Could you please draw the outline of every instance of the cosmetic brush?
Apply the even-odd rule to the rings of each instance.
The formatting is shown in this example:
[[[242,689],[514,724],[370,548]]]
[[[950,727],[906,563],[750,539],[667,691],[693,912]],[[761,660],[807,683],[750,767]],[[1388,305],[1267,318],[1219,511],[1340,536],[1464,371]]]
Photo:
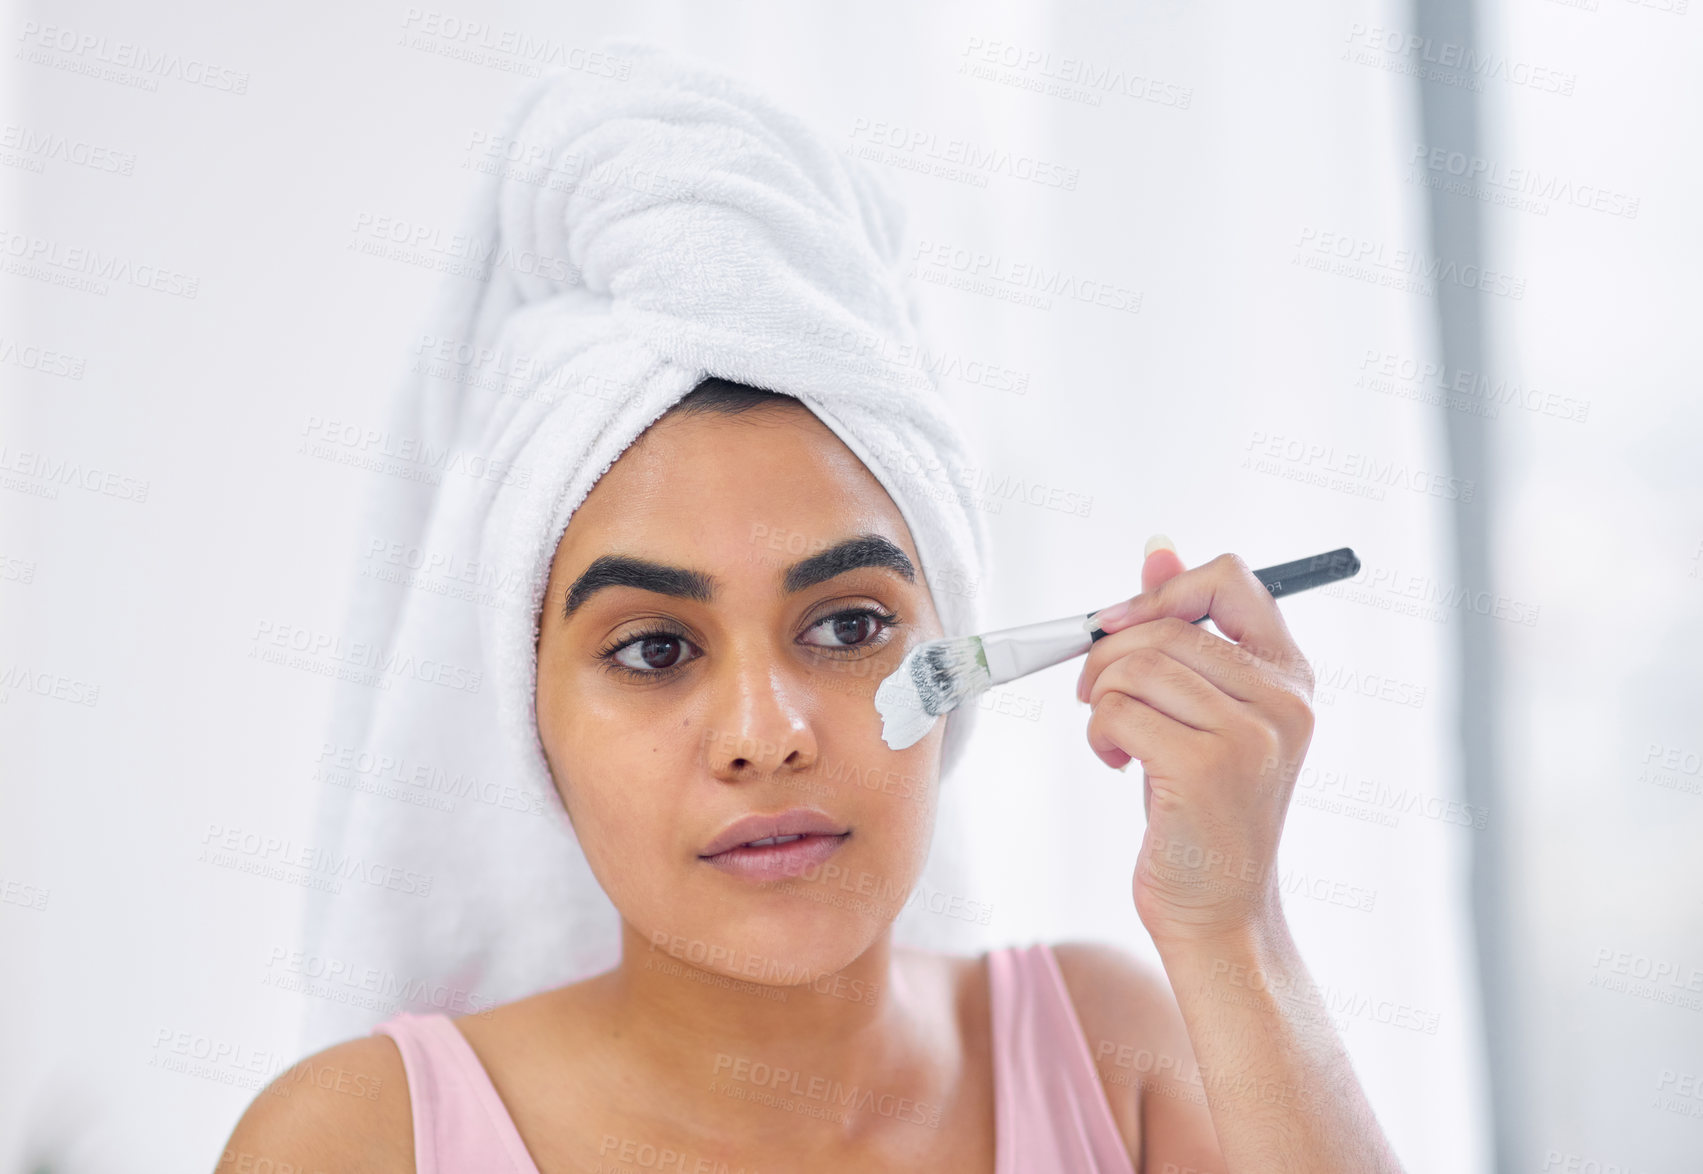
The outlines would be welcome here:
[[[1087,624],[1097,611],[1074,616],[975,635],[935,640],[917,646],[879,686],[874,697],[883,721],[883,739],[893,749],[904,749],[924,737],[938,717],[987,690],[1086,653],[1106,632]],[[1275,598],[1354,576],[1362,564],[1351,548],[1345,548],[1258,570],[1253,573]],[[1190,622],[1199,624],[1211,617],[1204,615]]]

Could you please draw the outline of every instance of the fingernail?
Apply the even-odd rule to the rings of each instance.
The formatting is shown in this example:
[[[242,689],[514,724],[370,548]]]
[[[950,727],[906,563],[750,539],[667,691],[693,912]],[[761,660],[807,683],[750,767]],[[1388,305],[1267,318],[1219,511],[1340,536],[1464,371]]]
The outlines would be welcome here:
[[[1124,764],[1116,769],[1121,772],[1127,772],[1130,766],[1135,761],[1132,757]]]
[[[1085,621],[1085,628],[1091,633],[1096,627],[1103,628],[1107,622],[1115,623],[1123,619],[1128,613],[1130,604],[1128,600],[1109,606],[1095,613]]]
[[[1177,554],[1177,548],[1169,537],[1162,533],[1156,533],[1149,538],[1144,548],[1144,560],[1158,549],[1165,549]]]

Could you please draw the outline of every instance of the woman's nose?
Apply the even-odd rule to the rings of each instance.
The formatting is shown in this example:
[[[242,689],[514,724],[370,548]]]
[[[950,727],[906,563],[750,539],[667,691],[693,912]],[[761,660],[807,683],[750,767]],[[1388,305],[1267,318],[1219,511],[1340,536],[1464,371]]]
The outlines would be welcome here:
[[[740,664],[730,664],[712,685],[716,692],[704,738],[711,770],[719,778],[730,781],[782,772],[794,773],[814,767],[819,750],[805,683],[780,665],[753,657]]]

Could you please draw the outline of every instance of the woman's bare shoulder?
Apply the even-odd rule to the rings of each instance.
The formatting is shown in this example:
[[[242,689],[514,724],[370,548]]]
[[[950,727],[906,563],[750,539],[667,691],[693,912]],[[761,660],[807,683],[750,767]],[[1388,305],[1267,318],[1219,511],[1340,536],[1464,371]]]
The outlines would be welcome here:
[[[1217,1154],[1216,1139],[1194,1050],[1168,977],[1160,967],[1117,948],[1099,943],[1073,942],[1051,946],[1111,1109],[1127,1144],[1145,1151],[1150,1161],[1155,1153]]]
[[[343,1042],[308,1057],[279,1075],[251,1104],[238,1123],[221,1156],[217,1174],[260,1169],[313,1171],[335,1174],[345,1171],[371,1171],[377,1174],[412,1174],[415,1168],[411,1112],[406,1076],[399,1049],[389,1036],[376,1035]]]
[[[1169,1028],[1183,1029],[1179,1013],[1172,1019],[1177,1007],[1167,977],[1160,968],[1117,947],[1091,942],[1066,942],[1050,946],[1097,1063],[1110,1060],[1119,1048],[1139,1041],[1120,1037],[1134,1033],[1141,1036],[1139,1043],[1149,1048],[1170,1038]],[[1187,1044],[1186,1030],[1181,1042]]]

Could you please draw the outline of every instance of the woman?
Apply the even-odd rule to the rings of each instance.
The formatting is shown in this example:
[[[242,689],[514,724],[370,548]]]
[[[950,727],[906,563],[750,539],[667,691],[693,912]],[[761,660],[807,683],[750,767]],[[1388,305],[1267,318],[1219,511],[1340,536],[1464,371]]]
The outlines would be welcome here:
[[[1311,733],[1309,674],[1270,595],[1232,555],[1186,571],[1171,550],[1154,552],[1126,616],[1105,614],[1077,692],[1089,700],[1088,742],[1109,765],[1145,764],[1149,822],[1138,855],[1133,899],[1166,964],[1161,976],[1113,950],[1077,944],[1053,951],[1082,1035],[992,1036],[989,961],[893,949],[891,915],[844,893],[910,889],[922,867],[932,829],[940,729],[902,752],[886,748],[870,696],[911,647],[942,635],[913,542],[896,506],[853,454],[793,398],[711,384],[681,401],[608,471],[575,514],[553,558],[539,647],[538,724],[557,787],[598,879],[623,916],[623,957],[614,971],[455,1022],[471,1053],[415,1059],[442,1065],[428,1133],[440,1154],[481,1152],[483,1170],[995,1170],[995,1148],[1015,1120],[1028,1140],[1076,1128],[1078,1149],[1003,1153],[1007,1169],[1037,1169],[1063,1151],[1097,1155],[1089,1169],[1120,1169],[1097,1145],[1108,1122],[1133,1171],[1396,1170],[1329,1020],[1307,1011],[1305,972],[1286,931],[1271,868],[1290,788]],[[396,1039],[383,1034],[338,1045],[306,1060],[256,1099],[229,1142],[221,1170],[265,1158],[277,1169],[420,1171],[410,1091],[426,1074],[406,1071]],[[819,553],[794,566],[751,557],[751,518],[824,540]],[[921,781],[919,795],[824,782],[845,762]],[[1054,1101],[1000,1100],[1002,1079]],[[319,1076],[328,1071],[378,1096],[347,1096]],[[1234,643],[1182,619],[1207,612]]]
[[[534,339],[584,338],[571,361],[604,361],[618,341],[635,405],[587,423],[593,402],[537,406],[537,419],[460,399],[450,417],[536,473],[560,473],[532,438],[576,428],[597,439],[576,452],[590,491],[514,478],[421,515],[466,519],[543,560],[542,586],[525,632],[521,667],[499,650],[491,657],[525,707],[553,789],[596,881],[620,915],[620,960],[602,973],[458,1019],[404,1014],[301,1062],[255,1099],[229,1140],[220,1170],[620,1172],[780,1170],[1397,1171],[1329,1020],[1313,1012],[1307,977],[1285,927],[1272,865],[1292,783],[1311,736],[1311,676],[1268,592],[1232,555],[1187,571],[1172,550],[1150,553],[1139,596],[1105,613],[1079,684],[1090,747],[1115,768],[1142,759],[1148,798],[1132,896],[1165,964],[1161,975],[1113,950],[1085,945],[998,950],[974,959],[896,947],[892,927],[927,858],[954,717],[902,752],[884,744],[872,693],[913,646],[959,630],[942,622],[948,540],[930,510],[952,511],[894,470],[899,436],[930,452],[952,443],[924,396],[878,385],[888,376],[794,344],[829,312],[902,333],[903,305],[866,266],[896,258],[898,234],[866,187],[801,137],[775,148],[773,114],[756,134],[744,99],[721,168],[738,182],[693,194],[692,218],[753,200],[724,222],[688,221],[690,265],[651,285],[597,250],[625,223],[629,246],[664,233],[656,199],[616,192],[502,229],[509,239],[539,223],[558,225],[587,289],[538,288],[523,317]],[[795,276],[853,237],[825,279],[786,295],[784,278],[740,284],[777,240],[790,207],[847,212],[772,265]],[[541,316],[610,290],[587,329]],[[677,129],[680,85],[672,79],[649,97],[619,94],[628,107],[654,101]],[[756,525],[803,539],[786,555],[752,542]],[[576,109],[547,123],[607,129],[618,121]],[[768,298],[749,330],[717,331],[718,322]],[[751,195],[755,176],[793,191],[792,204]],[[758,388],[716,378],[666,383],[712,364]],[[754,141],[793,156],[749,162]],[[730,83],[712,78],[699,91],[725,103]],[[1208,612],[1228,640],[1186,622]],[[858,438],[910,420],[875,446]]]

